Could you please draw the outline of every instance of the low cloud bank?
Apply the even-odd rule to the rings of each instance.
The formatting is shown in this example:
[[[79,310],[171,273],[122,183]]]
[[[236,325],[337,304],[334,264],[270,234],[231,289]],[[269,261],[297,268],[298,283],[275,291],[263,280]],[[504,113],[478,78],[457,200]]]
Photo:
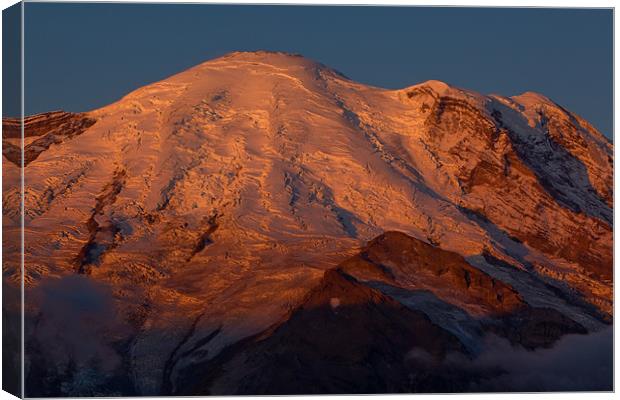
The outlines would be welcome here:
[[[121,365],[121,357],[115,347],[120,339],[129,332],[129,328],[118,315],[110,287],[76,274],[58,279],[49,279],[43,282],[28,295],[27,303],[36,307],[37,312],[29,320],[27,344],[27,358],[30,362],[30,377],[34,382],[38,381],[38,376],[50,379],[56,376],[63,382],[62,392],[68,395],[75,394],[85,394],[97,395],[92,391]]]
[[[475,360],[465,362],[471,369],[488,371],[496,369],[502,371],[472,386],[472,390],[485,391],[523,391],[527,392],[546,391],[613,391],[613,329],[609,327],[601,331],[586,335],[568,335],[559,340],[552,348],[529,351],[521,347],[513,347],[506,340],[490,335],[485,342],[485,350]],[[446,362],[457,363],[464,363],[457,357],[450,357]]]

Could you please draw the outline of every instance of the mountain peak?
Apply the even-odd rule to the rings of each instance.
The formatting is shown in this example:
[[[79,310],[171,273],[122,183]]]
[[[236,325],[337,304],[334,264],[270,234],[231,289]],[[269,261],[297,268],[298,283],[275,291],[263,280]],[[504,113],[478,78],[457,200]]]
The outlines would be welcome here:
[[[256,56],[254,57],[271,56],[277,56],[297,58],[306,58],[302,54],[283,51],[267,50],[259,49],[261,50],[247,51],[234,51],[226,54],[222,57],[237,57],[235,56],[249,57]]]
[[[439,80],[427,80],[405,88],[403,90],[407,91],[419,89],[429,89],[436,93],[441,95],[450,91],[454,88],[447,83]]]
[[[42,320],[25,339],[43,351],[32,363],[42,367],[25,377],[37,391],[27,395],[41,397],[59,394],[57,381],[83,379],[58,362],[57,353],[73,357],[82,337],[105,336],[106,350],[74,361],[90,367],[91,360],[119,366],[91,390],[104,394],[130,386],[124,394],[217,393],[286,391],[303,394],[308,386],[278,386],[290,383],[350,392],[343,382],[366,392],[394,390],[414,372],[433,385],[424,368],[405,369],[404,357],[414,346],[436,356],[464,348],[473,358],[487,333],[497,333],[522,346],[545,346],[564,334],[598,330],[613,319],[613,144],[603,143],[588,125],[543,105],[522,106],[516,101],[547,101],[544,97],[528,92],[515,100],[487,97],[434,79],[396,92],[342,79],[320,63],[287,52],[233,52],[136,90],[114,104],[84,114],[52,113],[29,118],[23,123],[27,137],[22,139],[19,121],[7,120],[4,131],[3,230],[19,234],[27,224],[29,252],[22,252],[18,234],[6,235],[4,278],[14,291],[24,281],[29,321]],[[111,290],[105,301],[119,308],[96,314],[113,325],[88,325],[60,348],[47,340],[67,331],[48,300],[48,283],[77,275]],[[123,330],[108,341],[108,328],[121,325]],[[317,373],[300,382],[303,370]],[[275,378],[258,386],[254,378]],[[395,370],[406,372],[393,380]]]
[[[518,103],[526,106],[543,104],[555,107],[557,107],[557,104],[545,95],[535,92],[531,91],[527,91],[519,95],[509,97]]]
[[[258,62],[266,64],[279,65],[297,65],[320,64],[315,61],[308,58],[298,53],[293,53],[281,51],[263,50],[257,50],[255,51],[239,51],[231,52],[213,60],[207,61],[207,63],[225,61],[254,62]]]
[[[448,90],[452,88],[449,84],[443,81],[437,80],[427,80],[415,86],[423,86],[428,87],[436,91],[437,92],[443,92]]]
[[[429,92],[434,93],[433,97],[446,97],[457,98],[463,101],[470,102],[474,102],[479,104],[483,104],[485,100],[485,96],[473,91],[454,86],[443,81],[437,80],[429,80],[401,89],[411,98],[414,93],[424,93],[429,94]]]

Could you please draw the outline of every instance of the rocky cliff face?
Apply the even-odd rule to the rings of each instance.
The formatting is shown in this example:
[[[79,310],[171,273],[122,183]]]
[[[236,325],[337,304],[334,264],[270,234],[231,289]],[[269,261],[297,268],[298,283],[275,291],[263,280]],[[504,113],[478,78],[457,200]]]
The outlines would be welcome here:
[[[25,182],[26,283],[28,355],[38,366],[26,371],[32,383],[30,396],[69,393],[93,394],[306,393],[314,385],[328,392],[464,390],[479,377],[451,368],[456,386],[446,387],[447,377],[431,367],[454,352],[474,360],[491,332],[524,349],[549,348],[563,335],[596,332],[612,321],[613,145],[584,120],[537,93],[512,97],[484,96],[434,80],[397,91],[361,85],[324,66],[302,57],[279,53],[232,53],[142,88],[111,105],[83,114],[53,113],[27,118]],[[78,351],[68,338],[63,356],[43,350],[51,337],[65,336],[60,326],[69,316],[41,304],[48,302],[50,281],[55,289],[76,276],[98,287],[111,313],[95,335],[97,342]],[[16,122],[5,119],[5,174],[2,226],[7,233],[19,230],[19,160],[8,145]],[[403,355],[418,348],[425,352],[427,379],[410,378],[412,362]],[[5,258],[5,280],[14,282],[19,270],[18,257]],[[20,248],[5,242],[4,253],[17,253]],[[354,326],[360,340],[347,341]],[[264,370],[270,371],[269,377],[256,378]]]
[[[178,394],[302,394],[341,393],[453,392],[480,390],[479,382],[483,379],[503,374],[501,370],[471,371],[467,362],[448,366],[444,364],[446,358],[459,356],[466,360],[474,358],[484,349],[480,346],[484,333],[492,332],[517,345],[532,349],[551,345],[564,334],[587,334],[586,328],[553,309],[534,307],[525,302],[513,288],[472,267],[459,255],[445,251],[401,233],[388,232],[370,242],[360,254],[349,259],[336,268],[327,270],[318,285],[310,291],[302,303],[273,327],[228,348],[206,363],[197,363],[179,371],[180,377],[169,393]]]
[[[96,122],[94,119],[78,114],[57,111],[25,117],[23,121],[24,144],[23,142],[24,165],[27,165],[38,157],[40,153],[46,150],[53,144],[60,144],[64,141],[82,133]],[[21,167],[21,154],[22,148],[21,137],[22,127],[21,118],[3,118],[3,154],[5,159]]]

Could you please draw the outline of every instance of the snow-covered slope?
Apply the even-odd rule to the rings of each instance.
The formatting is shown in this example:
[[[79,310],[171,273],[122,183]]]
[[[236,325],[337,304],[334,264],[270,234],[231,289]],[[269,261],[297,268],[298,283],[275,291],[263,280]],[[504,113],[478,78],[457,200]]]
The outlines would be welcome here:
[[[323,274],[359,252],[367,242],[387,231],[397,231],[463,257],[470,267],[513,289],[522,303],[551,310],[593,332],[612,319],[612,281],[613,145],[587,122],[544,97],[533,92],[513,97],[485,96],[433,80],[396,91],[361,85],[314,61],[280,52],[230,53],[133,92],[112,105],[72,117],[54,112],[35,120],[25,154],[37,154],[25,167],[26,298],[34,321],[41,316],[38,300],[47,280],[62,281],[77,273],[105,287],[125,328],[105,343],[124,359],[110,368],[110,380],[131,375],[131,383],[116,389],[121,393],[155,394],[184,391],[175,386],[181,369],[213,359],[225,347],[264,331],[289,315],[323,280]],[[406,306],[417,297],[405,292],[417,289],[413,270],[400,266],[397,281],[365,281],[363,271],[347,271],[353,277]],[[4,160],[3,229],[12,233],[19,229],[18,164]],[[423,289],[470,315],[489,315],[495,309],[464,304],[462,296],[449,297],[450,288],[423,284]],[[443,320],[451,307],[437,307],[423,295],[418,304],[433,322]],[[4,278],[15,283],[19,259],[5,256]],[[47,335],[33,321],[25,327],[34,343],[43,343]],[[45,371],[36,374],[64,374],[70,354]],[[5,254],[18,251],[18,246],[4,242]],[[91,355],[72,360],[85,365],[93,360]],[[472,339],[466,331],[460,339],[465,347]],[[4,144],[20,144],[5,134]],[[32,359],[50,356],[33,350]]]

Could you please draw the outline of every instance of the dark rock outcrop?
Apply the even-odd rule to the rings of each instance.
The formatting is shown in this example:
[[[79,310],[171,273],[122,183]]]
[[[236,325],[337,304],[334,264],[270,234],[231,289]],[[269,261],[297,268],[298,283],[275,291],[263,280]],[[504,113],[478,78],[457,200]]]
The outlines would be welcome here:
[[[40,154],[46,150],[53,144],[59,144],[66,140],[70,139],[81,134],[96,122],[96,120],[80,113],[71,113],[60,111],[56,111],[29,116],[24,118],[24,138],[36,137],[38,138],[24,146],[24,166],[35,160]],[[10,141],[10,139],[19,139],[21,136],[21,118],[3,118],[3,155],[10,161],[17,165],[21,165],[21,152],[20,145]]]
[[[456,337],[432,323],[424,313],[411,310],[376,290],[362,284],[340,269],[326,271],[323,280],[285,322],[259,335],[228,349],[213,361],[184,371],[184,378],[179,385],[179,394],[275,394],[374,393],[407,392],[417,383],[411,374],[415,369],[416,361],[409,358],[409,353],[419,351],[427,355],[429,362],[439,362],[449,352],[464,352],[464,348]],[[448,391],[454,388],[449,375],[439,378],[438,385]]]
[[[179,378],[170,394],[181,395],[216,395],[221,394],[254,395],[348,393],[447,392],[471,390],[482,380],[503,373],[492,366],[468,371],[468,364],[474,361],[481,348],[472,352],[449,328],[434,322],[438,312],[450,313],[474,301],[489,314],[470,317],[466,324],[473,327],[481,346],[488,333],[502,337],[513,345],[531,350],[550,346],[565,334],[587,334],[586,328],[555,310],[529,306],[512,287],[495,279],[468,264],[460,255],[446,251],[399,232],[388,232],[369,242],[358,255],[352,257],[335,269],[327,270],[322,280],[285,319],[264,332],[232,345],[211,360],[184,367],[178,374]],[[376,288],[378,281],[397,286],[406,276],[413,277],[416,286],[432,292],[446,304],[442,311],[434,308],[435,315],[427,315],[430,310],[411,304],[406,304]],[[459,314],[467,314],[467,310],[460,310]]]

